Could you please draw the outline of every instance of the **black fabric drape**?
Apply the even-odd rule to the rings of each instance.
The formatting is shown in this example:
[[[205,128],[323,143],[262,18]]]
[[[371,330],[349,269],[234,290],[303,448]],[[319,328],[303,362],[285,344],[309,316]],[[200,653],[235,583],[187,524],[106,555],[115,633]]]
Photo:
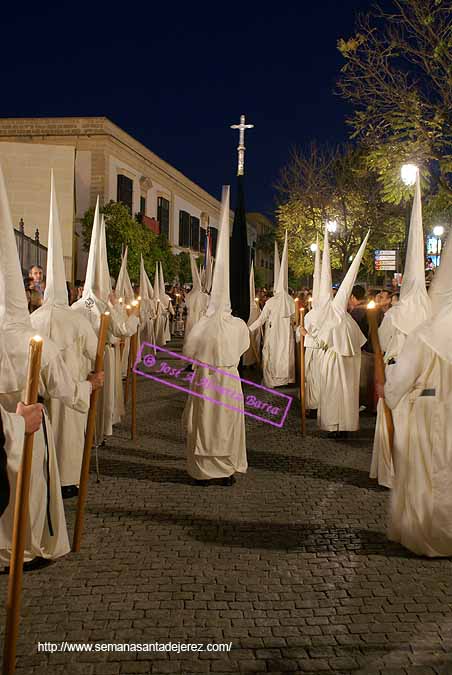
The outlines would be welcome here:
[[[247,323],[249,316],[249,274],[250,268],[246,218],[244,187],[244,176],[237,176],[237,199],[231,240],[230,245],[230,293],[232,312],[233,315],[239,317]]]

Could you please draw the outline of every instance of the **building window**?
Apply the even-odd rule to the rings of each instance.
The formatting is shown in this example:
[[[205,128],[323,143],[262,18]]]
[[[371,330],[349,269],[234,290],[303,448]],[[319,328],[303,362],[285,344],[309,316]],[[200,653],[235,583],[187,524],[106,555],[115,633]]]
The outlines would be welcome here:
[[[132,214],[133,198],[133,181],[125,175],[118,174],[117,179],[117,201],[122,203],[126,205]]]
[[[160,233],[165,235],[168,240],[169,238],[169,214],[170,202],[166,199],[162,197],[158,197],[157,202],[157,219],[160,225]]]
[[[191,248],[195,250],[195,251],[199,251],[200,245],[200,222],[199,218],[195,217],[190,217],[190,236],[191,234],[190,242]]]
[[[146,198],[143,196],[141,196],[140,199],[140,214],[142,215],[146,215]]]
[[[190,213],[180,210],[179,213],[179,246],[186,247],[190,247]]]
[[[214,227],[210,227],[211,240],[212,244],[211,243],[212,249],[212,256],[215,257],[216,255],[216,251],[218,234],[218,230]]]

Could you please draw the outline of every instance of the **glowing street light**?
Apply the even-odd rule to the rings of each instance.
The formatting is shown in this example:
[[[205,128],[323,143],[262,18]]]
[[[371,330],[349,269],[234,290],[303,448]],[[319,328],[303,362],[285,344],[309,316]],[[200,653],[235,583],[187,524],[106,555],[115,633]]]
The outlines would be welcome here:
[[[310,246],[310,248],[311,252],[315,253],[317,250],[317,245],[316,243],[312,243]]]
[[[433,227],[433,235],[439,238],[444,234],[444,227],[440,225]]]
[[[406,186],[412,186],[415,184],[418,170],[418,167],[414,164],[404,164],[401,168],[401,178],[403,182]]]
[[[338,224],[336,220],[330,220],[326,222],[326,225],[328,232],[333,233],[337,232]]]

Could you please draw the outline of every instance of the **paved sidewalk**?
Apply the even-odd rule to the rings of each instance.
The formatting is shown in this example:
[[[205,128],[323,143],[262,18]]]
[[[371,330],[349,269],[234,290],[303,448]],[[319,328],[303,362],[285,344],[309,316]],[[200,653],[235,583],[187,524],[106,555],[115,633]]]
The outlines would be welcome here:
[[[249,472],[232,487],[194,487],[184,470],[184,438],[180,423],[185,394],[139,377],[138,443],[130,442],[127,425],[120,426],[100,456],[101,482],[97,485],[92,474],[83,550],[41,570],[25,574],[17,675],[113,675],[149,673],[334,673],[452,673],[452,561],[419,559],[385,539],[385,524],[389,493],[367,478],[371,451],[373,418],[364,418],[359,438],[340,443],[321,438],[311,420],[305,440],[299,434],[298,406],[296,401],[282,430],[247,418]],[[37,653],[37,642],[146,643],[156,642],[233,643],[230,653],[147,653],[141,652]],[[69,527],[73,530],[75,499],[66,501]],[[6,576],[0,576],[0,592],[6,597]]]

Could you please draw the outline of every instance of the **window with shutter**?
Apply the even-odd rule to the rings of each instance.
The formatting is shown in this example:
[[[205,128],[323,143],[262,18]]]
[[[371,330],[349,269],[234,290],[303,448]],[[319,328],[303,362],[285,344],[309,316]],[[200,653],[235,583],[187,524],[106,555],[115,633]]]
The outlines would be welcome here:
[[[169,216],[170,202],[166,199],[162,197],[158,197],[157,202],[157,219],[160,225],[160,232],[165,235],[168,240],[169,238]]]
[[[195,217],[191,217],[190,220],[190,244],[192,249],[199,251],[200,249],[200,222],[199,218]]]
[[[132,214],[133,198],[133,181],[125,175],[118,174],[117,179],[117,201],[122,203],[126,205]]]
[[[212,244],[212,256],[215,257],[216,255],[216,251],[218,234],[218,230],[215,228],[211,226],[210,229],[211,238]]]
[[[186,247],[190,247],[190,213],[180,210],[179,213],[179,246]]]
[[[146,198],[142,196],[140,198],[140,211],[141,215],[146,215]]]

